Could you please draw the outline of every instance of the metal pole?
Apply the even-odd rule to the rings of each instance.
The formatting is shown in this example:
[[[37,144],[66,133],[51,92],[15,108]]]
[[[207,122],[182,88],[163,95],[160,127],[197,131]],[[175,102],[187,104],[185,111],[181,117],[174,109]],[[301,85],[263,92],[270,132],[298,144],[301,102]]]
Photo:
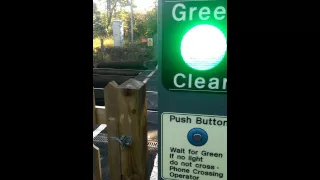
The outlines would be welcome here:
[[[131,45],[133,45],[133,13],[132,0],[130,0],[131,15]]]

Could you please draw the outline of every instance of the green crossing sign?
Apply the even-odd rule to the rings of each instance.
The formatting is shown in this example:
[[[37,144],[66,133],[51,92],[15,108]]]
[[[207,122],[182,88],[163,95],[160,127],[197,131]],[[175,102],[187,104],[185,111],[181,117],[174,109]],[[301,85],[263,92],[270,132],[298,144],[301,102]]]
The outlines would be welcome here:
[[[158,149],[158,180],[165,180],[227,180],[227,0],[159,0],[158,13],[158,37],[157,44],[158,70],[157,74],[158,80],[158,134],[159,140]]]
[[[162,53],[162,73],[162,82],[164,87],[170,91],[194,91],[214,93],[227,93],[227,14],[226,0],[163,0],[162,3]]]

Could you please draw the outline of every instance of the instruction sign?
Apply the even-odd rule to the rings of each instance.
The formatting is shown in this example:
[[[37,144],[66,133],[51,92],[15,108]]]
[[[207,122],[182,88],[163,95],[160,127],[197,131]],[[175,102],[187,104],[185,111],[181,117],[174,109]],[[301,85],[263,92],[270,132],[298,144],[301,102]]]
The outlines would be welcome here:
[[[148,46],[153,46],[153,38],[148,38]]]
[[[161,116],[161,178],[172,180],[183,180],[187,179],[194,180],[227,180],[227,116],[204,115],[164,112]]]

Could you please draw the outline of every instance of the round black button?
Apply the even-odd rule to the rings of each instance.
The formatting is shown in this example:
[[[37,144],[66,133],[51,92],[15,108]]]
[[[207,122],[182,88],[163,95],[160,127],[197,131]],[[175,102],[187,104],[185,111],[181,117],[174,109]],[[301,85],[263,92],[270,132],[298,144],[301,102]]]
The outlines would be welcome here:
[[[193,136],[193,140],[197,142],[200,142],[202,137],[201,134],[194,134]]]

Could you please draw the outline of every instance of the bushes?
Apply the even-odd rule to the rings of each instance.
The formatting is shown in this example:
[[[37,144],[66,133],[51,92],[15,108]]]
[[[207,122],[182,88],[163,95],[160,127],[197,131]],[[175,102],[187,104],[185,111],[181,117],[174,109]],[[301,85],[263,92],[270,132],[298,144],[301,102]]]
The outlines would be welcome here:
[[[115,47],[113,48],[106,48],[105,50],[105,54],[108,54],[111,58],[112,61],[125,61],[129,60],[134,61],[140,61],[151,60],[153,57],[153,52],[152,48],[138,47],[122,47],[124,48],[119,47]]]
[[[142,43],[137,40],[133,46],[128,46],[129,43],[126,40],[125,47],[113,47],[113,40],[111,39],[106,39],[104,40],[105,50],[102,54],[100,46],[100,40],[98,39],[94,39],[93,44],[93,62],[94,66],[95,66],[101,62],[114,61],[146,61],[155,60],[155,46],[151,47],[147,47],[147,43]]]
[[[93,54],[93,60],[95,64],[97,64],[101,62],[112,61],[145,61],[154,60],[155,56],[153,47],[140,47],[134,46],[136,47],[116,47],[106,48],[103,54],[103,56],[100,48],[96,48],[96,49]]]

